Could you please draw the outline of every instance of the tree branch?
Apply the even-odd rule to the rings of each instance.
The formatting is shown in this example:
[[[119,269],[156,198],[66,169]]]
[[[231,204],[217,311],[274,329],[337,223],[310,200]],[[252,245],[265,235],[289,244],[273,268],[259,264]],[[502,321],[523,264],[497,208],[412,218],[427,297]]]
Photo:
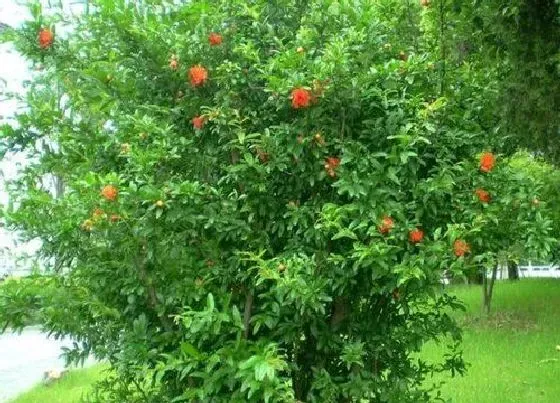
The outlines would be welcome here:
[[[348,302],[345,298],[341,297],[336,297],[334,300],[333,311],[330,323],[331,329],[335,329],[339,324],[345,320],[348,314],[349,310]]]
[[[493,269],[492,270],[492,276],[490,282],[488,286],[488,292],[487,313],[491,312],[490,311],[490,307],[493,294],[493,289],[497,275],[497,265],[494,265]]]

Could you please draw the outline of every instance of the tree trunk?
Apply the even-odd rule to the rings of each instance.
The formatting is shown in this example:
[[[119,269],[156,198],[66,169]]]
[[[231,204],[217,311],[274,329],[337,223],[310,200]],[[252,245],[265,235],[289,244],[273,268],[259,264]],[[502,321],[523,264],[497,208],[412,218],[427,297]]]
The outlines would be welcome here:
[[[508,264],[508,279],[511,280],[519,280],[519,271],[517,263],[513,261],[509,261]]]
[[[305,333],[305,342],[299,346],[299,351],[296,352],[296,361],[297,369],[292,375],[292,379],[295,396],[296,399],[301,402],[306,402],[308,399],[308,395],[312,385],[312,369],[315,363],[316,355],[316,341],[313,336],[310,329],[306,329]]]
[[[493,295],[493,290],[495,282],[497,275],[498,267],[496,264],[492,269],[492,275],[489,281],[488,279],[486,270],[483,271],[483,286],[482,288],[483,292],[483,296],[482,313],[486,315],[490,314],[491,307],[491,303]]]

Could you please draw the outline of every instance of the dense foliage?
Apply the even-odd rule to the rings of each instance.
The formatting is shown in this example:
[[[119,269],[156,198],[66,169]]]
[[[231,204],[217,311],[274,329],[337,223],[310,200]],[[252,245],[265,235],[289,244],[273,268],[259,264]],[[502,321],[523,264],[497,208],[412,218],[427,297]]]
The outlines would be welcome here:
[[[443,2],[449,9],[446,26],[455,39],[453,51],[470,62],[476,68],[484,69],[495,87],[495,113],[497,121],[496,128],[505,136],[511,137],[510,147],[523,146],[543,154],[557,164],[560,160],[560,69],[560,2],[556,0],[456,0]]]
[[[58,335],[71,335],[78,341],[68,356],[76,360],[90,353],[109,360],[114,371],[91,399],[106,402],[224,401],[419,402],[438,394],[425,376],[434,371],[463,372],[464,366],[458,347],[460,332],[448,311],[461,306],[455,298],[435,291],[444,272],[458,274],[473,267],[486,269],[528,251],[548,251],[551,240],[546,204],[538,201],[542,180],[510,162],[506,139],[494,131],[493,90],[483,71],[474,69],[451,52],[442,19],[449,12],[438,2],[297,0],[269,1],[196,1],[180,6],[153,0],[133,5],[123,1],[98,0],[75,22],[71,35],[56,34],[65,17],[45,17],[35,5],[34,19],[9,37],[38,69],[25,100],[29,109],[17,117],[17,124],[2,126],[4,151],[24,151],[31,161],[12,188],[12,203],[4,212],[7,223],[28,238],[40,238],[49,274],[39,295],[35,281],[0,291],[0,320],[17,326],[28,307],[39,307],[43,327]],[[414,358],[424,342],[447,339],[450,353],[433,364]],[[65,185],[61,196],[41,185],[46,175],[54,175]]]

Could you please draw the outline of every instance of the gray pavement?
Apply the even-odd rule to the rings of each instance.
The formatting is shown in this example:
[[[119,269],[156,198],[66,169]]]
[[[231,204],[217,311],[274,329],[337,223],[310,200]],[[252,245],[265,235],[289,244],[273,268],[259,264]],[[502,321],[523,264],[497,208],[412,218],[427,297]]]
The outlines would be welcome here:
[[[62,341],[49,338],[37,328],[27,328],[21,334],[13,333],[6,333],[0,336],[0,403],[6,402],[42,381],[44,372],[51,369],[60,370],[64,369],[64,360],[60,357],[62,346],[71,346],[71,340]]]

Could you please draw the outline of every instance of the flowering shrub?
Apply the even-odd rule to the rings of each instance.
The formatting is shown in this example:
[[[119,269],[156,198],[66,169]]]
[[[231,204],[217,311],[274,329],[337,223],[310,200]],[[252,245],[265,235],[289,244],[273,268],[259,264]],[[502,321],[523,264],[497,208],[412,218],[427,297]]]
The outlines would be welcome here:
[[[15,206],[4,212],[9,225],[29,238],[39,237],[52,277],[42,299],[41,321],[46,329],[58,335],[71,335],[78,341],[67,357],[76,361],[90,353],[108,360],[114,370],[93,396],[96,401],[279,402],[420,402],[436,397],[438,391],[426,375],[433,372],[463,372],[464,366],[459,349],[460,331],[448,311],[462,306],[456,299],[438,291],[443,270],[459,275],[468,267],[493,267],[501,254],[546,249],[549,242],[545,203],[533,205],[540,183],[509,165],[509,154],[499,154],[504,140],[489,133],[477,119],[465,117],[464,104],[477,111],[484,100],[480,79],[462,67],[444,74],[432,67],[443,52],[433,46],[440,31],[433,28],[436,7],[413,8],[398,0],[381,2],[289,1],[280,2],[226,0],[213,2],[195,1],[177,7],[157,1],[145,8],[120,2],[100,2],[77,21],[76,29],[45,52],[35,45],[43,18],[39,13],[12,38],[32,62],[47,65],[35,78],[17,126],[4,128],[4,150],[24,150],[37,159],[12,186]],[[452,343],[437,363],[413,358],[425,342],[445,338]],[[28,302],[12,294],[1,299],[0,320],[14,324]],[[37,184],[46,172],[59,176],[65,184],[63,197],[56,198]],[[423,26],[424,38],[403,23],[409,16]],[[57,144],[56,151],[44,153],[34,147],[41,140]],[[475,199],[476,188],[493,194],[492,204]]]

